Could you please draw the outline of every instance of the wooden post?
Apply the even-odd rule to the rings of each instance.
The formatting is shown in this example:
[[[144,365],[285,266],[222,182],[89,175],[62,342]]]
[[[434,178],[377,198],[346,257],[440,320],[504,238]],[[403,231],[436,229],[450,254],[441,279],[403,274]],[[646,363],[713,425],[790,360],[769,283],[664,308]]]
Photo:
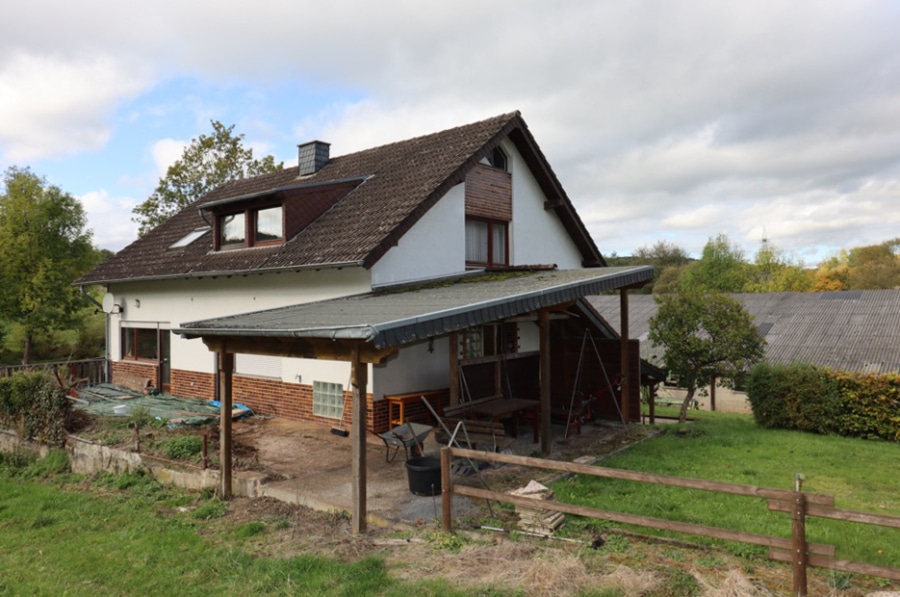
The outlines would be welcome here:
[[[715,375],[710,375],[710,411],[716,411],[716,381],[717,379]]]
[[[234,365],[234,353],[228,352],[223,345],[217,353],[218,377],[219,383],[220,417],[220,486],[221,498],[226,500],[231,498],[232,494],[232,405],[233,401],[232,390],[232,384]]]
[[[807,567],[808,561],[805,531],[806,499],[802,492],[798,491],[795,496],[792,514],[792,566],[793,594],[797,597],[807,597]]]
[[[539,312],[539,337],[540,359],[540,429],[541,451],[544,455],[549,455],[551,451],[551,391],[550,368],[550,311],[545,309]]]
[[[459,404],[459,389],[460,385],[459,362],[459,337],[458,333],[454,332],[448,336],[449,348],[449,406],[455,406]]]
[[[628,297],[627,290],[623,288],[620,291],[620,327],[621,331],[620,335],[621,349],[621,373],[622,377],[620,403],[621,403],[621,412],[623,423],[628,423],[630,419],[629,409],[630,375],[628,343],[629,334],[628,323]]]
[[[367,398],[367,364],[360,361],[359,346],[353,348],[353,355],[351,363],[352,413],[351,443],[352,447],[351,472],[352,498],[352,533],[357,534],[365,533],[367,527],[367,500],[366,489],[367,484],[366,475],[367,471],[366,452]]]
[[[657,384],[653,384],[649,386],[649,422],[651,425],[655,424],[655,401],[657,389]]]
[[[452,482],[450,469],[451,461],[450,447],[443,447],[440,452],[441,467],[442,507],[442,530],[445,532],[453,532],[452,511]]]

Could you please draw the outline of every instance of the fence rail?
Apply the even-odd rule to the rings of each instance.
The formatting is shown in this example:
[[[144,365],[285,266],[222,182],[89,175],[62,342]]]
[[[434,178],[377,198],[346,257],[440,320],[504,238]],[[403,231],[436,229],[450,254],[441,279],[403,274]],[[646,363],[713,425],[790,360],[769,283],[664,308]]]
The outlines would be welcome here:
[[[769,559],[792,563],[794,596],[805,597],[807,593],[806,568],[811,566],[900,580],[900,569],[836,559],[835,546],[806,542],[805,519],[810,516],[889,527],[900,528],[900,517],[881,515],[834,508],[834,496],[829,495],[685,478],[504,454],[449,447],[441,449],[442,503],[442,528],[450,533],[453,529],[452,495],[468,496],[513,504],[517,506],[576,515],[670,531],[769,547]],[[791,539],[623,513],[558,502],[551,502],[484,489],[453,484],[450,469],[452,457],[458,457],[580,474],[768,499],[768,508],[773,511],[784,512],[791,514]]]
[[[72,382],[83,380],[88,385],[108,382],[107,371],[107,362],[105,358],[89,359],[10,366],[0,366],[0,377],[9,377],[19,372],[48,371],[57,375],[62,379]]]

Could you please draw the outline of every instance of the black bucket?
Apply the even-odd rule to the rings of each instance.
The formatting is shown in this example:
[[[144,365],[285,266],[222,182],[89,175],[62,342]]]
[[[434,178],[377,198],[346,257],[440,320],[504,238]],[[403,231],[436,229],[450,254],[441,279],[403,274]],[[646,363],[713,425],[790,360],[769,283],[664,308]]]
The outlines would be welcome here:
[[[412,458],[406,461],[408,476],[409,489],[413,494],[421,496],[435,496],[440,495],[442,490],[441,483],[441,469],[439,457],[424,457]]]

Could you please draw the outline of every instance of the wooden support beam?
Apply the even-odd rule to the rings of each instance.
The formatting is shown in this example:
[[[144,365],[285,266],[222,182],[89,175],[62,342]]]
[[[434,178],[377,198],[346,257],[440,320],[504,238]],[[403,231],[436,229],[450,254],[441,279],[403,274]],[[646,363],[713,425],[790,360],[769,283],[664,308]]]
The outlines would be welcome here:
[[[539,312],[540,375],[540,430],[541,450],[544,455],[549,455],[551,451],[552,440],[551,421],[551,409],[550,348],[551,343],[550,330],[550,310],[544,309]]]
[[[448,335],[449,351],[449,406],[455,406],[459,404],[460,375],[459,366],[459,333],[453,332]]]
[[[226,344],[230,352],[274,356],[344,361],[349,363],[354,357],[354,350],[358,355],[359,360],[364,363],[381,364],[399,354],[399,347],[379,349],[364,341],[336,340],[317,338],[251,337],[243,336],[205,336],[203,341],[211,351],[221,351]]]
[[[621,376],[622,376],[620,401],[621,405],[621,413],[624,424],[630,421],[629,407],[630,381],[629,353],[628,348],[629,329],[628,328],[628,297],[627,290],[623,288],[620,291],[620,319],[621,365]]]
[[[234,353],[230,352],[223,346],[217,353],[217,363],[219,386],[220,412],[220,493],[222,499],[227,500],[232,497],[232,406],[233,402],[232,389],[232,379],[234,368]]]
[[[357,534],[365,533],[367,527],[367,480],[366,443],[367,403],[368,365],[360,360],[359,350],[354,350],[351,362],[352,410],[351,442],[352,446],[351,462],[352,507],[352,533]]]

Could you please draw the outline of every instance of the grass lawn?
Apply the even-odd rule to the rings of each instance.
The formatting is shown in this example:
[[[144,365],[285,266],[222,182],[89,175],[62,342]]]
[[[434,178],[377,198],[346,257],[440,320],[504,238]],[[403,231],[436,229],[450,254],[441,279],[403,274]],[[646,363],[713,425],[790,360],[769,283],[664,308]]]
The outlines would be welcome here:
[[[20,466],[10,467],[11,456],[0,453],[0,595],[230,595],[377,595],[407,597],[411,595],[468,595],[439,580],[406,583],[391,576],[383,559],[372,557],[348,562],[323,556],[259,557],[244,550],[245,543],[265,531],[263,523],[255,522],[216,532],[205,531],[210,520],[223,515],[228,506],[224,502],[164,487],[140,475],[104,476],[84,480],[70,475],[56,475],[54,484],[31,480],[42,471],[22,474]],[[79,491],[70,491],[61,486],[77,484]]]
[[[660,425],[667,432],[599,463],[603,466],[684,477],[793,490],[796,472],[804,475],[804,491],[834,495],[835,507],[900,516],[900,444],[757,428],[751,416],[691,410],[694,422],[683,425]],[[553,488],[561,501],[660,518],[790,538],[791,524],[789,514],[767,511],[765,499],[720,494],[634,482],[579,476],[554,483]],[[807,518],[807,541],[836,545],[838,558],[900,568],[900,530],[815,518]],[[766,553],[761,547],[728,543],[728,549],[739,555]],[[705,539],[690,537],[695,542]]]

